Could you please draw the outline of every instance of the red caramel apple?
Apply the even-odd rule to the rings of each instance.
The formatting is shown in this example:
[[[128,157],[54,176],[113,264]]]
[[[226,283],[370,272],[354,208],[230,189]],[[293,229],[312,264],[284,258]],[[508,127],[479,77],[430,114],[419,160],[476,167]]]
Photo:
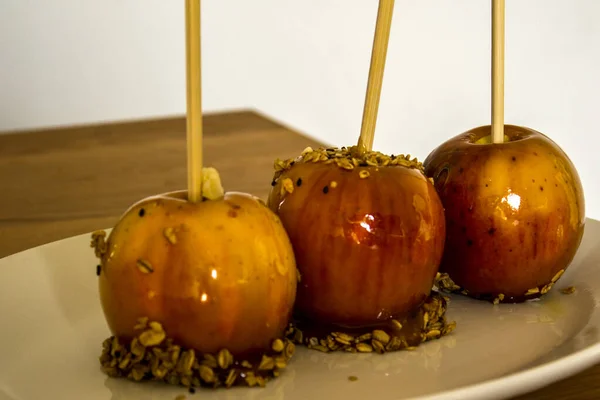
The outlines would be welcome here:
[[[110,330],[121,341],[129,341],[140,332],[133,331],[140,317],[159,322],[170,339],[182,348],[193,349],[199,354],[216,354],[225,348],[237,357],[269,350],[274,340],[283,338],[291,314],[296,292],[297,272],[291,244],[279,218],[256,197],[242,193],[226,193],[196,204],[187,201],[187,192],[181,191],[149,197],[137,203],[127,210],[110,234],[104,246],[95,246],[101,257],[99,285],[101,303]]]
[[[371,151],[362,156],[356,155],[356,147],[346,149],[307,149],[295,160],[277,161],[275,178],[267,205],[280,216],[293,245],[301,278],[296,301],[297,314],[318,324],[334,325],[351,328],[376,324],[396,318],[400,319],[419,308],[430,294],[443,251],[445,231],[444,215],[440,200],[431,182],[423,174],[420,163],[403,156],[391,157]]]
[[[506,302],[517,302],[546,293],[569,265],[578,249],[584,229],[584,199],[582,186],[575,167],[560,147],[544,135],[528,128],[505,125],[505,143],[490,144],[490,126],[482,126],[454,137],[436,148],[424,161],[426,175],[432,177],[445,209],[447,232],[445,250],[440,271],[447,273],[453,282],[473,297]]]

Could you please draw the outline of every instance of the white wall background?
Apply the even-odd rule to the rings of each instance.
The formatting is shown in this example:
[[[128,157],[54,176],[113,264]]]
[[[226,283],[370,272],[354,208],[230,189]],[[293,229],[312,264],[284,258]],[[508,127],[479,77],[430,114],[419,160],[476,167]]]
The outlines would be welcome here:
[[[185,113],[184,26],[183,0],[0,0],[0,131],[59,125],[171,115]],[[252,106],[310,135],[336,145],[354,144],[359,132],[377,4],[377,0],[203,0],[203,64],[204,106],[206,111]],[[397,0],[383,89],[375,148],[388,152],[408,152],[423,159],[437,144],[456,134],[489,121],[490,97],[490,0]],[[600,87],[600,0],[508,0],[506,14],[506,122],[538,129],[552,137],[573,159],[585,184],[588,216],[600,218],[600,192],[597,121]]]

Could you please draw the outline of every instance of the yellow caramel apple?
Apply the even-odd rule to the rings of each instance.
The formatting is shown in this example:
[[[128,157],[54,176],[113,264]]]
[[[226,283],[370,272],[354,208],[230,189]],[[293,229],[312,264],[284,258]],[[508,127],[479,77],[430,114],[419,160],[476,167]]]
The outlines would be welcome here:
[[[509,125],[505,125],[505,142],[497,144],[490,143],[490,125],[476,128],[454,137],[436,148],[424,161],[425,173],[433,179],[445,209],[447,232],[445,251],[440,270],[448,275],[455,284],[473,297],[506,302],[519,302],[546,293],[567,268],[575,255],[583,235],[585,217],[583,189],[575,167],[563,150],[545,135],[527,128]]]
[[[226,347],[235,357],[261,353],[271,349],[273,341],[283,337],[290,318],[296,294],[297,272],[291,243],[278,217],[257,198],[248,194],[231,192],[220,195],[208,189],[204,193],[211,195],[212,200],[206,199],[198,203],[188,202],[186,191],[167,193],[147,198],[130,207],[116,225],[105,243],[96,234],[96,251],[101,260],[99,283],[100,299],[108,325],[114,336],[125,342],[138,336],[134,329],[139,318],[159,322],[174,343],[202,354],[215,354]]]

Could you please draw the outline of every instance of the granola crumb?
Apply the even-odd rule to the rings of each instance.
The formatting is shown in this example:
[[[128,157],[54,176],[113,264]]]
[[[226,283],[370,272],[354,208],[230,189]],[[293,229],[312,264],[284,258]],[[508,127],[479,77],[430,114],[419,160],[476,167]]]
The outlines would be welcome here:
[[[574,286],[569,286],[560,290],[562,294],[568,295],[571,294],[575,293],[576,289]]]

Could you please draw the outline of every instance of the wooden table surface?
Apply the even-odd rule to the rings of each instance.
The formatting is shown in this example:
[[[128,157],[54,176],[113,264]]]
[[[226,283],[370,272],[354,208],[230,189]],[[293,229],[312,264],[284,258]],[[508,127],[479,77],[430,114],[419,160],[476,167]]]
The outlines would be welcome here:
[[[179,118],[55,129],[0,135],[0,258],[45,243],[99,229],[111,227],[129,205],[145,196],[185,188],[186,176],[185,119]],[[307,146],[320,146],[316,142],[251,111],[242,111],[205,116],[204,162],[219,169],[226,190],[246,191],[266,199],[270,186],[274,159],[294,157]],[[516,398],[520,400],[600,399],[600,364],[571,378],[551,385],[541,390]]]

